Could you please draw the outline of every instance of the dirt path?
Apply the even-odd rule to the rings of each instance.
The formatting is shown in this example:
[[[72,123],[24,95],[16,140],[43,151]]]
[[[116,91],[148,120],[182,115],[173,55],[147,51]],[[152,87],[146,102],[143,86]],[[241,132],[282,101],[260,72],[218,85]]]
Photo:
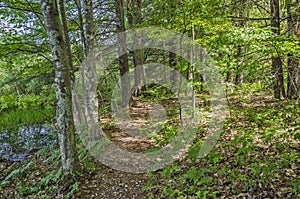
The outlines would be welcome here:
[[[74,198],[86,198],[117,199],[123,198],[125,199],[146,198],[146,193],[141,189],[147,184],[149,177],[145,174],[136,174],[119,171],[110,168],[103,165],[98,161],[95,166],[95,171],[93,171],[92,175],[88,175],[88,178],[82,181],[78,191],[79,196],[74,196]],[[142,136],[138,135],[138,129],[148,124],[149,124],[149,111],[151,107],[147,104],[136,102],[129,108],[130,116],[132,120],[129,124],[126,120],[122,125],[119,120],[115,122],[116,126],[112,128],[110,127],[104,126],[104,130],[109,136],[112,142],[116,144],[121,148],[128,151],[141,153],[152,147],[156,146],[155,140]],[[114,122],[112,117],[105,117],[101,119],[101,123],[104,124],[110,123],[113,125]],[[123,130],[118,127],[119,126],[125,127]],[[130,131],[130,136],[127,132]]]
[[[74,198],[88,198],[111,199],[127,199],[146,198],[146,196],[142,189],[147,183],[148,179],[147,174],[137,174],[127,173],[115,170],[104,166],[100,164],[96,164],[96,170],[92,174],[88,176],[88,178],[81,182],[78,192],[75,194]],[[79,196],[75,195],[79,194]]]

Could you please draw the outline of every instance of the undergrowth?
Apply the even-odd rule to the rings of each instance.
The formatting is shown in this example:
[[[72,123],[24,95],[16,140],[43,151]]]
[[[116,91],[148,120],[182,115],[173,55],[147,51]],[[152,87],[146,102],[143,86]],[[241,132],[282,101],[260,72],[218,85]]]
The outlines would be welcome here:
[[[21,197],[50,198],[57,197],[67,199],[72,197],[80,185],[80,178],[94,169],[93,164],[89,164],[91,157],[89,153],[81,144],[79,139],[77,143],[79,147],[78,156],[80,158],[81,166],[79,172],[70,176],[64,176],[62,171],[60,154],[58,145],[57,144],[43,148],[36,152],[36,153],[30,161],[24,162],[16,162],[0,172],[0,176],[5,176],[0,182],[0,192],[4,197],[7,191],[12,190],[15,192],[15,197]]]
[[[196,159],[203,142],[203,132],[199,133],[199,138],[196,139],[185,159],[170,166],[166,167],[161,171],[157,173],[149,173],[150,180],[144,189],[148,194],[148,198],[218,198],[222,196],[231,197],[235,196],[293,198],[300,197],[299,175],[300,177],[299,125],[300,107],[295,101],[284,101],[280,102],[268,97],[264,97],[257,93],[246,97],[244,92],[242,94],[230,96],[228,115],[223,128],[223,132],[217,144],[209,155],[201,159]]]
[[[148,198],[219,198],[223,196],[229,198],[235,196],[245,197],[294,198],[300,197],[300,178],[299,123],[300,107],[295,101],[278,101],[259,93],[256,86],[251,94],[241,91],[229,95],[227,115],[223,128],[223,132],[217,144],[207,156],[201,159],[197,157],[207,131],[207,124],[198,129],[198,136],[194,141],[185,159],[174,163],[157,172],[148,173],[149,179],[148,184],[142,189],[148,194]],[[30,161],[21,163],[14,163],[0,172],[0,194],[4,195],[6,191],[14,191],[19,197],[58,198],[70,198],[77,194],[81,183],[79,179],[92,175],[95,170],[94,160],[78,139],[78,154],[82,169],[67,184],[61,169],[59,150],[57,144],[39,150]],[[163,124],[163,128],[159,133],[151,135],[161,147],[166,144],[176,135],[178,127],[174,124],[178,121],[177,103],[165,108],[168,112],[168,121]],[[162,101],[167,100],[159,97],[160,90],[145,93],[147,99],[142,102],[147,103],[153,96]],[[201,110],[208,112],[208,98],[202,97],[199,103]],[[104,128],[112,130],[116,128],[112,122]],[[110,112],[109,108],[102,107],[100,111],[106,114]],[[205,120],[205,114],[202,119]]]

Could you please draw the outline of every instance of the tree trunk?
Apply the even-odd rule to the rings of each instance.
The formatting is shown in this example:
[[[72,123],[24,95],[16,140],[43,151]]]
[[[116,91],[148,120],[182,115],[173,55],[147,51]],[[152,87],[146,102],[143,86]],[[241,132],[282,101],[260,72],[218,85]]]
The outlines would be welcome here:
[[[233,77],[234,71],[235,70],[231,69],[227,72],[226,81],[226,82],[231,83],[233,83]]]
[[[76,151],[76,146],[74,132],[75,131],[74,126],[72,107],[72,102],[71,85],[70,74],[67,57],[66,51],[67,51],[65,43],[63,39],[62,26],[59,19],[57,4],[56,0],[41,0],[41,4],[42,10],[44,14],[48,36],[52,54],[52,58],[55,71],[55,88],[57,103],[57,107],[56,111],[58,127],[59,131],[59,140],[62,163],[62,167],[65,174],[70,173],[74,173],[78,168],[78,159]]]
[[[64,7],[65,7],[64,2],[64,0],[60,0],[58,1],[59,5],[59,10],[61,17],[63,31],[65,44],[66,48],[66,51],[68,63],[70,70],[71,85],[72,84],[73,84],[75,80],[73,64],[72,58],[72,54],[71,49],[70,40],[68,28],[67,22],[66,15]]]
[[[236,76],[235,83],[237,86],[242,86],[243,84],[243,73],[241,69],[240,64],[238,64],[237,67],[237,72]],[[235,56],[237,60],[239,59],[242,54],[242,46],[238,46],[238,48],[236,56]]]
[[[96,73],[95,54],[94,50],[95,44],[94,18],[93,17],[93,7],[92,0],[84,0],[85,16],[85,42],[86,40],[85,51],[86,59],[85,66],[87,74],[87,82],[86,80],[87,86],[87,112],[88,124],[92,131],[91,135],[93,140],[98,139],[100,135],[97,127],[99,124],[98,103],[97,92],[97,80]]]
[[[70,76],[71,82],[72,96],[73,112],[73,116],[75,124],[79,124],[80,118],[78,117],[79,115],[79,108],[76,98],[77,97],[75,93],[75,78],[73,62],[71,48],[70,40],[67,22],[65,10],[64,0],[59,0],[59,10],[61,17],[62,25],[63,29],[64,39],[66,47],[66,51],[69,69],[70,69]]]
[[[285,97],[284,80],[282,63],[281,59],[278,54],[277,56],[272,56],[272,73],[274,77],[274,96],[276,99],[280,99]],[[279,35],[280,33],[280,15],[279,4],[279,0],[270,0],[271,16],[271,24],[272,30],[274,34]]]
[[[172,52],[169,52],[169,67],[173,69],[170,75],[170,81],[171,85],[169,86],[175,87],[177,86],[178,78],[177,68],[178,60],[176,60],[176,54]]]
[[[133,51],[134,74],[134,79],[133,96],[138,96],[144,91],[147,89],[146,84],[146,77],[145,70],[143,65],[144,61],[144,52],[142,44],[142,39],[141,35],[135,34],[132,37],[135,47],[136,50]],[[128,23],[131,28],[141,23],[142,21],[142,17],[141,8],[142,0],[127,0],[127,13]]]
[[[300,96],[300,59],[299,57],[295,57],[293,54],[289,53],[288,56],[288,69],[287,90],[287,97],[290,99],[294,99],[292,98],[298,99]],[[300,29],[300,17],[296,14],[300,12],[300,1],[298,1],[298,4],[295,11],[293,13],[291,10],[293,6],[293,2],[291,2],[287,5],[288,23],[288,33],[297,36],[300,40],[300,33],[299,35]]]
[[[126,39],[125,29],[124,10],[124,0],[115,0],[115,5],[117,17],[116,32],[117,32],[118,36],[119,62],[120,68],[121,84],[122,102],[122,106],[125,107],[129,105],[129,101],[131,96],[131,92],[129,71],[128,58]],[[123,31],[123,34],[118,34],[118,33],[122,33]]]
[[[86,79],[85,75],[86,67],[84,67],[84,62],[86,57],[85,55],[86,49],[85,47],[86,43],[85,36],[83,19],[82,10],[82,1],[80,0],[74,0],[77,9],[78,15],[78,20],[79,22],[78,27],[80,31],[80,49],[79,60],[80,64],[81,64],[79,69],[81,72],[80,71],[80,76],[78,77],[81,84],[82,88],[86,88]],[[87,120],[88,110],[86,106],[82,107],[80,107],[79,100],[79,98],[82,99],[86,96],[86,92],[78,93],[73,92],[73,99],[76,98],[74,102],[73,101],[75,116],[75,122],[76,126],[78,126],[82,124],[83,121],[86,125],[87,124]],[[84,117],[82,118],[78,116],[83,114],[79,112],[81,111],[85,112],[83,113]],[[76,96],[79,95],[81,96]],[[79,130],[81,129],[76,129]]]
[[[237,48],[237,52],[235,56],[234,56],[237,61],[239,62],[236,67],[235,85],[240,86],[244,85],[243,84],[243,70],[241,66],[242,63],[243,62],[238,60],[242,58],[241,57],[243,52],[243,45],[238,45]],[[236,4],[235,15],[239,18],[247,18],[249,17],[248,6],[249,3],[248,0],[244,1],[240,1],[234,0],[232,2],[235,6]],[[246,25],[246,21],[234,21],[234,26],[239,27],[243,27],[243,29]],[[229,73],[232,71],[229,71],[227,75],[228,79],[230,79],[230,75],[233,75]]]
[[[85,53],[84,55],[85,49],[85,43],[86,43],[85,39],[83,23],[82,9],[81,2],[80,0],[74,0],[77,8],[79,24],[80,33],[81,43],[82,46],[80,52],[80,62],[82,63],[85,58]]]

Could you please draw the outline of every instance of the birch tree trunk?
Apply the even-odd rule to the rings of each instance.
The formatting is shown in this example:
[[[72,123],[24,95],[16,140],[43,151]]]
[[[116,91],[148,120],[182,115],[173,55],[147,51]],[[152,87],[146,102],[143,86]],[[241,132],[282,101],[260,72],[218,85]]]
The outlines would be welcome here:
[[[86,79],[85,75],[86,67],[84,67],[84,62],[86,59],[85,52],[86,52],[85,48],[86,42],[85,38],[84,27],[82,11],[82,1],[80,0],[74,0],[74,1],[76,5],[78,16],[78,20],[79,22],[78,27],[80,31],[80,52],[79,59],[81,66],[79,69],[80,71],[80,75],[78,78],[77,76],[78,80],[83,88],[87,88],[86,83]],[[86,92],[77,93],[73,92],[73,100],[75,97],[75,101],[73,102],[74,106],[74,111],[76,114],[75,121],[76,126],[77,126],[81,125],[84,121],[85,124],[89,123],[87,121],[87,112],[88,114],[87,106],[82,107],[79,103],[79,99],[82,99],[87,96],[84,94],[88,93]],[[83,114],[83,117],[78,116]],[[84,112],[82,114],[81,110],[82,111]],[[81,133],[83,132],[78,132]]]
[[[65,6],[64,1],[66,0],[60,0],[58,1],[59,7],[59,12],[61,16],[62,26],[64,38],[66,49],[67,58],[68,64],[70,71],[71,86],[72,92],[72,98],[73,112],[73,116],[75,124],[78,125],[80,120],[79,115],[79,108],[76,97],[75,87],[75,73],[73,63],[71,48],[71,46],[67,21],[65,10]]]
[[[96,73],[95,54],[94,50],[95,44],[95,33],[94,26],[93,9],[93,5],[92,0],[84,0],[85,16],[85,39],[86,43],[85,48],[86,61],[85,64],[87,75],[87,99],[88,123],[91,128],[92,132],[92,139],[98,139],[100,135],[97,126],[99,126],[98,102],[97,91],[97,80]]]
[[[82,6],[81,0],[74,0],[77,9],[78,15],[79,24],[78,24],[80,31],[81,46],[80,55],[80,62],[82,63],[85,58],[85,44],[86,44],[84,32],[83,18],[82,13],[82,8],[81,4]]]
[[[44,14],[48,36],[52,54],[52,59],[55,71],[55,88],[57,103],[56,113],[59,132],[59,142],[61,155],[62,165],[63,170],[65,174],[70,173],[74,173],[78,168],[78,159],[76,151],[76,147],[75,138],[74,131],[75,133],[72,106],[72,100],[71,87],[70,72],[68,64],[67,56],[66,52],[67,52],[66,46],[63,38],[62,27],[59,18],[57,4],[56,0],[41,0],[41,7]]]
[[[119,33],[125,32],[125,28],[124,9],[124,0],[115,0],[115,4],[117,19],[116,29],[116,33],[118,34],[119,56],[120,73],[121,79],[121,84],[122,102],[122,106],[125,107],[129,105],[129,101],[131,96],[130,79],[129,73],[128,56],[127,50],[126,45],[127,47],[126,40],[126,34],[120,34],[117,33]]]
[[[75,80],[74,71],[73,63],[72,58],[72,56],[71,47],[69,34],[67,22],[65,10],[65,6],[64,1],[66,0],[60,0],[58,1],[59,5],[59,11],[61,16],[62,26],[62,27],[64,38],[66,49],[67,59],[70,71],[71,84],[73,84]]]

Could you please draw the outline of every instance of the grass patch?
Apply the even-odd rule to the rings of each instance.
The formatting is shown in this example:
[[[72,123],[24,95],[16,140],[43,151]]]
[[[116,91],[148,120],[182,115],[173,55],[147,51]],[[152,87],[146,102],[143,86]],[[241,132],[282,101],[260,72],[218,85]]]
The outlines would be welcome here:
[[[0,115],[1,118],[0,123],[0,130],[2,130],[21,126],[29,124],[34,124],[38,123],[51,122],[55,117],[55,110],[54,108],[40,109],[34,108],[36,109],[28,109],[22,110],[20,109],[14,110],[7,112],[2,112]]]

